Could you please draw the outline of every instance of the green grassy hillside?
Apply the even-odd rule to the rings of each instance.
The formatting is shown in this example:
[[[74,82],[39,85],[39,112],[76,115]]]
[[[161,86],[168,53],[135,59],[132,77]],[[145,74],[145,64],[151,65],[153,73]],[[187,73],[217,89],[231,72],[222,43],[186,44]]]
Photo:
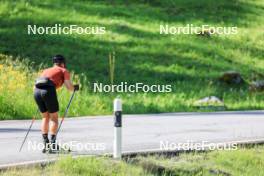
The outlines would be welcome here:
[[[126,113],[145,113],[187,111],[197,111],[193,106],[194,101],[203,97],[213,95],[223,98],[228,110],[255,109],[264,109],[263,94],[249,92],[247,85],[237,86],[224,85],[216,81],[222,72],[232,70],[240,72],[244,78],[248,82],[264,71],[264,14],[264,4],[262,0],[223,0],[219,1],[209,0],[197,1],[193,0],[135,1],[83,1],[49,0],[42,1],[32,0],[10,1],[0,1],[0,49],[1,57],[16,62],[27,62],[26,66],[30,67],[29,72],[17,67],[12,69],[26,72],[28,82],[18,95],[16,89],[8,93],[0,93],[1,106],[0,111],[0,119],[17,118],[28,118],[33,114],[35,107],[32,97],[32,87],[34,78],[41,67],[51,65],[50,57],[59,53],[64,55],[68,58],[67,62],[68,68],[78,76],[77,80],[81,80],[83,91],[77,96],[69,115],[110,114],[112,98],[120,94],[99,93],[92,93],[91,86],[95,81],[110,84],[108,58],[110,52],[116,52],[115,76],[114,83],[127,82],[131,84],[138,82],[146,84],[173,84],[173,93],[153,93],[121,94],[124,101],[124,109]],[[171,26],[184,26],[189,23],[198,26],[205,24],[213,26],[238,26],[238,35],[214,35],[210,37],[205,37],[194,35],[159,35],[160,24],[167,24]],[[59,24],[66,26],[74,24],[85,27],[90,25],[106,27],[106,35],[27,35],[27,24],[42,26],[53,26]],[[63,90],[63,98],[61,107],[65,107],[69,94]],[[4,59],[2,59],[2,66],[6,67]],[[8,88],[2,83],[3,90]],[[0,77],[6,76],[3,71]]]

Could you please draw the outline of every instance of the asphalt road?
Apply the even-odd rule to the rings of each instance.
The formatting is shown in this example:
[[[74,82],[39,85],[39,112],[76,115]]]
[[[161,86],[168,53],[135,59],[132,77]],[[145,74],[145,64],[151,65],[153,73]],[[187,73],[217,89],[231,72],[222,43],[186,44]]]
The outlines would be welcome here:
[[[259,141],[264,140],[264,111],[252,111],[250,112],[233,112],[211,113],[178,113],[160,114],[138,115],[123,115],[123,151],[127,152],[146,151],[172,149],[177,145],[178,148],[182,144],[199,144],[220,143],[225,142],[255,140]],[[71,144],[72,151],[71,155],[107,154],[112,152],[113,142],[113,116],[97,116],[94,117],[66,118],[58,137],[61,145]],[[13,121],[0,121],[0,167],[7,164],[31,162],[38,160],[57,158],[58,154],[42,154],[38,146],[41,147],[41,143],[40,121],[35,122],[22,151],[19,154],[18,150],[30,124],[31,120],[15,120]],[[170,147],[172,148],[164,148],[164,146]]]

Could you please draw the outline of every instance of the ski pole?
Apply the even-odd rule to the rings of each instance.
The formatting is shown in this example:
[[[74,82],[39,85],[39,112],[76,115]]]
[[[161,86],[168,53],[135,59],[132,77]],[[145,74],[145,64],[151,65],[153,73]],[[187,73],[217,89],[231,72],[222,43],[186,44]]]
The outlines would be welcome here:
[[[56,133],[56,137],[57,135],[60,130],[60,129],[65,117],[67,116],[68,110],[70,106],[76,91],[75,89],[71,96],[70,100],[67,106],[63,116],[62,117],[62,118],[57,131]]]
[[[31,123],[26,134],[26,136],[25,136],[23,141],[20,147],[19,151],[20,153],[22,149],[25,142],[32,127],[35,120],[35,116],[33,116],[32,119]],[[39,111],[38,109],[36,113],[36,116]]]

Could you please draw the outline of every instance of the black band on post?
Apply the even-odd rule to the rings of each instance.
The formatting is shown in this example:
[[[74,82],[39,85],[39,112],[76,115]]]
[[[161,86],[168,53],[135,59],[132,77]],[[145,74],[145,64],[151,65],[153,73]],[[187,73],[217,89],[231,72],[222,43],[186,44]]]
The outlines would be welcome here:
[[[115,114],[115,119],[114,126],[117,127],[122,127],[122,111],[116,111]]]

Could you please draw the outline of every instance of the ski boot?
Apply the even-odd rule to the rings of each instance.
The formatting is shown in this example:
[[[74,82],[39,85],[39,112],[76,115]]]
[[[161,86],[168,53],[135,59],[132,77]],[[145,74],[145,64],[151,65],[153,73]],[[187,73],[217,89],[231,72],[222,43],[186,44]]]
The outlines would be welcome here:
[[[43,136],[43,140],[44,148],[42,149],[42,153],[47,153],[45,152],[49,151],[50,145],[49,138],[48,140],[48,135],[46,134],[41,135]]]

